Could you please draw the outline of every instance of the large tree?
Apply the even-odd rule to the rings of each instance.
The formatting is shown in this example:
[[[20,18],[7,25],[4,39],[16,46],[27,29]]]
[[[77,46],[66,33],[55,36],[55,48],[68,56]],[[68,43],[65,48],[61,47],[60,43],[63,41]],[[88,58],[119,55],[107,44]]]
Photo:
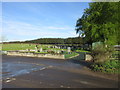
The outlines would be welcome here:
[[[77,33],[81,33],[81,31],[85,33],[82,33],[82,35],[85,35],[85,41],[90,44],[94,43],[92,42],[96,42],[100,41],[108,44],[113,45],[118,43],[118,30],[119,32],[118,27],[118,4],[120,3],[116,2],[94,2],[89,4],[89,8],[85,9],[83,16],[79,19],[77,21],[76,27],[76,31]]]

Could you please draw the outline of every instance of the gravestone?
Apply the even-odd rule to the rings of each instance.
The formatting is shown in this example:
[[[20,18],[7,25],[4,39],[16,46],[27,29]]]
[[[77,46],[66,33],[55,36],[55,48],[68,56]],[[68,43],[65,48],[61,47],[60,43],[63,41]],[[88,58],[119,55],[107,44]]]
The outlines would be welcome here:
[[[43,52],[43,50],[44,49],[40,48],[40,52]]]
[[[50,48],[50,46],[47,47]]]
[[[35,52],[38,52],[38,46],[36,44],[35,48]]]
[[[69,55],[70,53],[71,55],[71,47],[68,47],[68,51],[67,49]]]
[[[60,46],[58,46],[58,49],[60,49]]]
[[[55,48],[58,48],[56,45]]]

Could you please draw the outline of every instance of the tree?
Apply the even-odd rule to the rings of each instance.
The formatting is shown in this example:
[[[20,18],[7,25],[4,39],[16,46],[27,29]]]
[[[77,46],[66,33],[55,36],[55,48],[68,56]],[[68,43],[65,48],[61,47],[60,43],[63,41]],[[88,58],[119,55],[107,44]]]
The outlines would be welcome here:
[[[117,34],[119,32],[118,27],[119,23],[118,22],[119,18],[118,20],[118,4],[120,3],[116,2],[94,2],[89,4],[89,8],[86,8],[82,17],[81,18],[77,20],[76,28],[76,32],[79,33],[82,31],[83,31],[82,35],[85,35],[85,41],[90,44],[92,44],[94,42],[98,42],[98,41],[106,43],[110,45],[113,45],[118,43]]]

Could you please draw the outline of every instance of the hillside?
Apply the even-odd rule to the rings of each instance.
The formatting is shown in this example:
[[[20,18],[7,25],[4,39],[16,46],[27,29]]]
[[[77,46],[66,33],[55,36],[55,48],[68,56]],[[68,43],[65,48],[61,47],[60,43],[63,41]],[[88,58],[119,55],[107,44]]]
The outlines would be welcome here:
[[[41,38],[33,40],[21,41],[7,42],[3,42],[6,43],[30,43],[43,44],[83,44],[84,42],[83,43],[83,38],[79,37],[75,37],[73,38],[65,38],[67,39],[61,38]]]

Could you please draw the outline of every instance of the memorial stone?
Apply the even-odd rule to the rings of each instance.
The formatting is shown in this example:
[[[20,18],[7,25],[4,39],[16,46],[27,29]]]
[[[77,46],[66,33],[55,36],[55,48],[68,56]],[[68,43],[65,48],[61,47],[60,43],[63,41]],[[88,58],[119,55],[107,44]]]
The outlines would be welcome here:
[[[68,47],[68,54],[71,54],[71,47]]]
[[[43,52],[43,50],[44,49],[40,48],[40,52]]]
[[[35,48],[35,52],[38,52],[38,46],[36,44]]]

